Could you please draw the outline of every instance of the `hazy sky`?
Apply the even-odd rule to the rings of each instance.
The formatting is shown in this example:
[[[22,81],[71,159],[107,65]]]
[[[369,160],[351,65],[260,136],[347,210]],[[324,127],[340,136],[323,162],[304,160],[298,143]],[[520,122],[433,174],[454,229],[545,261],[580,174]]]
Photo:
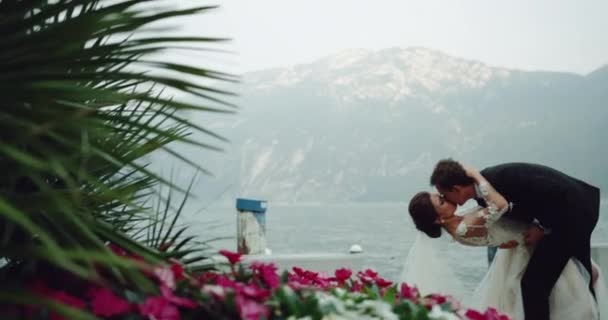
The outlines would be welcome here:
[[[193,18],[183,21],[186,30],[204,35],[230,36],[235,40],[228,48],[238,53],[218,62],[237,65],[235,71],[248,71],[307,62],[347,49],[364,48],[373,50],[398,46],[402,47],[421,46],[439,50],[455,56],[478,60],[492,65],[529,70],[569,71],[585,74],[608,62],[608,0],[365,0],[220,0],[201,2],[207,4],[220,4],[222,8],[210,15]]]

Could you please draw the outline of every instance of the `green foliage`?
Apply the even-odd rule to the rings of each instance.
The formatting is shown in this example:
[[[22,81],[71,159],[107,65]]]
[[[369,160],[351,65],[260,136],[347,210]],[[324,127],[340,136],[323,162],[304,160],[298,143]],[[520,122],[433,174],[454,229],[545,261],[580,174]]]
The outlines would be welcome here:
[[[231,75],[187,64],[165,62],[159,59],[167,50],[178,46],[201,50],[224,39],[170,35],[161,28],[147,33],[158,21],[207,12],[215,7],[209,6],[181,9],[154,6],[160,1],[132,0],[116,1],[80,0],[32,1],[0,0],[0,154],[0,249],[0,280],[3,284],[0,294],[0,301],[10,302],[8,292],[41,269],[57,268],[93,281],[98,280],[97,266],[111,270],[114,280],[145,288],[149,285],[132,261],[113,255],[106,245],[111,242],[151,263],[173,258],[183,258],[196,251],[186,246],[193,238],[183,237],[185,228],[175,229],[186,195],[176,213],[170,208],[171,199],[160,204],[166,208],[156,217],[150,214],[154,209],[147,205],[161,183],[169,190],[187,195],[190,189],[174,185],[149,169],[145,161],[151,153],[161,150],[199,170],[199,165],[168,148],[169,143],[187,143],[198,147],[217,150],[218,146],[201,143],[188,136],[197,130],[220,144],[225,139],[188,121],[182,112],[232,113],[235,108],[221,98],[231,94],[204,84],[211,82],[237,81]],[[147,236],[145,241],[135,241],[142,232]]]

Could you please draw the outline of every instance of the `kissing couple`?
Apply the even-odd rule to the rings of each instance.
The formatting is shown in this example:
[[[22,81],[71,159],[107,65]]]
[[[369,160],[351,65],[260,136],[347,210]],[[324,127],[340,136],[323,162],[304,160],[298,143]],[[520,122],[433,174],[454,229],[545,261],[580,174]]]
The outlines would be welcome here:
[[[525,163],[510,163],[489,167],[479,171],[451,159],[445,159],[437,163],[429,181],[438,193],[421,192],[415,195],[409,203],[409,212],[417,229],[426,235],[426,239],[439,238],[444,231],[460,244],[468,246],[501,247],[483,280],[476,288],[470,307],[482,309],[493,307],[515,319],[536,320],[608,319],[608,311],[604,311],[606,288],[597,266],[591,260],[591,235],[598,221],[600,202],[600,190],[594,186],[547,166]],[[457,213],[457,208],[470,200],[476,200],[478,205],[470,209]],[[422,272],[422,276],[432,278],[436,276]],[[402,279],[416,284],[417,279]],[[416,259],[410,250],[409,260]]]

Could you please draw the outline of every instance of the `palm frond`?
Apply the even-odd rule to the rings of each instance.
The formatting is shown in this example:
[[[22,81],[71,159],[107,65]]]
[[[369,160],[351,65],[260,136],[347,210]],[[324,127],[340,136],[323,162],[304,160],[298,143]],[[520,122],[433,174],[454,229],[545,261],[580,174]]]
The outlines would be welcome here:
[[[198,50],[213,49],[212,45],[227,39],[187,35],[183,36],[165,35],[156,29],[154,36],[146,34],[158,21],[207,12],[215,7],[203,6],[179,10],[152,6],[156,0],[101,1],[93,0],[50,1],[0,0],[0,96],[0,165],[5,171],[0,177],[0,256],[13,266],[38,260],[89,279],[96,279],[96,267],[107,266],[117,280],[132,282],[142,288],[150,288],[135,271],[135,265],[113,255],[105,246],[111,242],[154,263],[170,257],[196,259],[196,250],[186,245],[191,239],[183,236],[185,229],[177,229],[177,219],[185,201],[167,225],[151,232],[150,248],[131,238],[150,217],[149,196],[156,196],[154,189],[160,184],[173,191],[187,195],[190,190],[173,184],[148,168],[146,158],[156,150],[163,150],[188,165],[202,171],[201,166],[168,147],[171,143],[184,143],[218,151],[226,139],[179,116],[180,111],[234,113],[234,106],[229,100],[233,93],[209,85],[218,82],[237,82],[237,78],[229,74],[197,66],[159,60],[167,49],[177,45]],[[217,144],[202,143],[189,137],[191,132],[200,132]],[[0,282],[23,281],[0,269]],[[0,289],[0,302],[10,302],[6,292]],[[181,96],[195,97],[197,101],[177,99]],[[168,248],[156,250],[165,243],[172,243]],[[175,97],[169,96],[164,92],[173,92]]]

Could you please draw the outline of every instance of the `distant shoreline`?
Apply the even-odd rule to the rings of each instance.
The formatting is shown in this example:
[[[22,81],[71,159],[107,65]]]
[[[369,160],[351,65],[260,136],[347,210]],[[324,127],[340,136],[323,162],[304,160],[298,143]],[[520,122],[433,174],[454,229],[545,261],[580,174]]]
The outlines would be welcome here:
[[[402,206],[407,207],[407,201],[373,201],[359,202],[355,201],[349,202],[313,202],[309,201],[297,202],[289,202],[279,201],[273,202],[272,200],[268,200],[268,207],[334,207],[357,206],[371,206],[369,207],[378,206]],[[210,206],[215,207],[233,207],[234,203],[223,202],[225,203],[220,203]],[[603,206],[608,205],[608,198],[602,198],[600,201],[600,205]]]
[[[274,202],[269,199],[267,204],[269,208],[272,207],[336,207],[359,206],[371,206],[369,207],[378,206],[407,206],[407,202],[402,201],[402,202],[383,201],[375,202],[309,202],[282,202],[280,201]],[[232,207],[235,205],[232,203],[228,203],[224,202],[226,203],[222,203],[211,205],[213,207]]]

